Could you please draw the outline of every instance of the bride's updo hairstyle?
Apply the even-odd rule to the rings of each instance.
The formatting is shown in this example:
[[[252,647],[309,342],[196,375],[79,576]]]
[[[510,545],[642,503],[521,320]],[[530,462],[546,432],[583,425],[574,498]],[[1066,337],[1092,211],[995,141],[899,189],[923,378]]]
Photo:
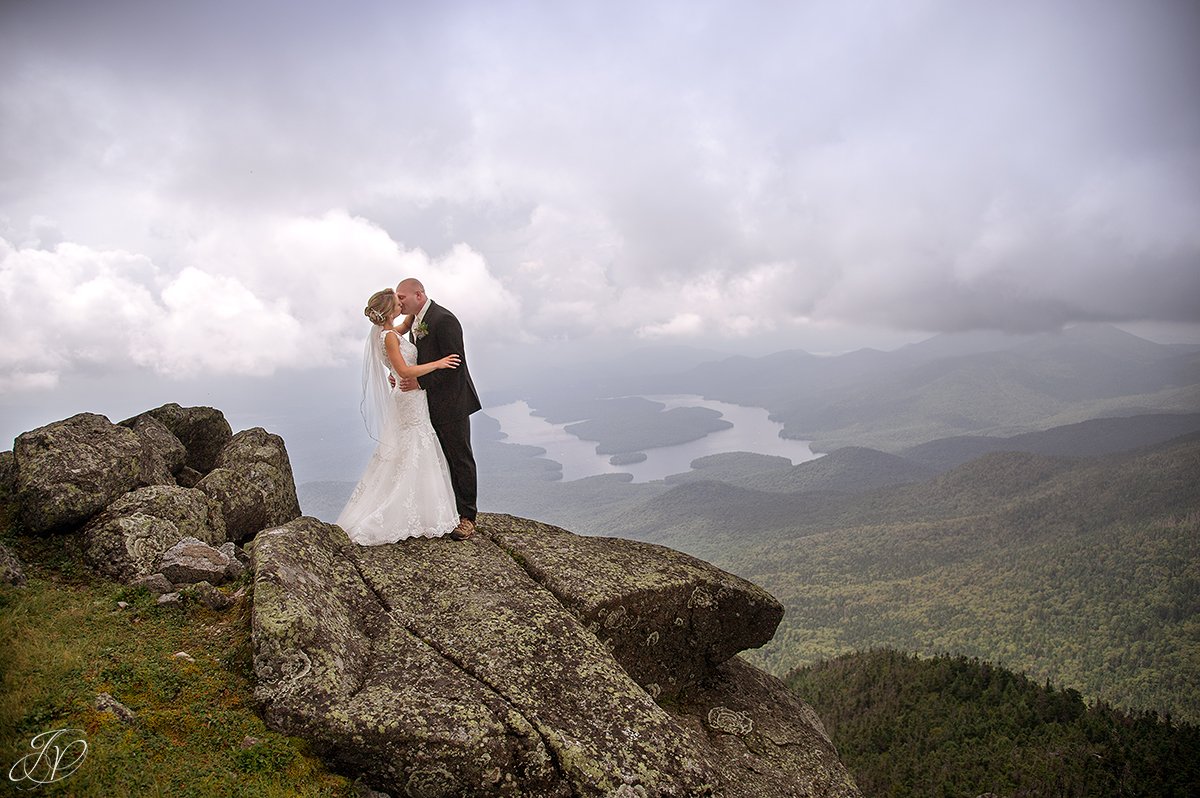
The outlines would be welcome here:
[[[364,314],[374,325],[382,325],[390,320],[396,299],[394,289],[388,288],[377,292],[370,297],[364,310]]]

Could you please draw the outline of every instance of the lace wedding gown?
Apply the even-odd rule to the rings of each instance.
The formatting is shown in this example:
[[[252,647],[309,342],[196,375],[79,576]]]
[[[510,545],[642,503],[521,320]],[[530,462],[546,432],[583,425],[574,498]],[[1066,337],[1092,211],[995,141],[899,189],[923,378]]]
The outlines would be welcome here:
[[[426,392],[422,390],[405,392],[397,388],[390,391],[377,447],[362,476],[337,521],[353,541],[361,545],[379,545],[413,537],[432,537],[446,534],[455,528],[459,519],[446,461],[429,418]],[[416,346],[397,333],[403,358],[410,366],[416,363]],[[391,373],[384,354],[384,374]]]

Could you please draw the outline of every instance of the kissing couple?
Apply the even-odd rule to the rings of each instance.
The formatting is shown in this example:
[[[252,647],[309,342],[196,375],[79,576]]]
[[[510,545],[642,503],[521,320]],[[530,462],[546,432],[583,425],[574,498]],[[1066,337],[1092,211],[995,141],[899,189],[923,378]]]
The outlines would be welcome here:
[[[449,533],[456,541],[471,538],[475,532],[477,479],[470,437],[470,415],[482,408],[467,367],[461,323],[450,311],[429,299],[420,280],[407,277],[395,287],[375,292],[368,301],[363,313],[372,324],[364,350],[362,380],[362,411],[368,430],[379,444],[336,523],[359,545],[379,545],[413,537],[437,537]]]

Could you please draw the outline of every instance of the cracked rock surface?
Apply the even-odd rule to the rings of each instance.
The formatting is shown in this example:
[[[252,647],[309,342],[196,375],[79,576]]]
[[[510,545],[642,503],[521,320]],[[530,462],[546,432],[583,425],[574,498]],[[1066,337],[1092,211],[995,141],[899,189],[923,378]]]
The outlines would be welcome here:
[[[252,544],[255,581],[252,615],[258,700],[271,727],[308,739],[330,763],[395,796],[690,796],[859,795],[814,715],[777,680],[732,657],[736,651],[767,641],[779,620],[778,602],[753,585],[672,550],[614,539],[584,538],[559,529],[512,517],[481,514],[474,540],[416,539],[378,547],[355,547],[339,527],[306,517],[261,532]],[[679,673],[669,703],[646,679],[658,673]],[[660,642],[649,655],[628,653],[657,630]],[[605,629],[605,618],[626,619]]]
[[[670,698],[709,675],[716,666],[743,650],[760,647],[771,639],[783,615],[783,606],[762,588],[703,561],[664,546],[617,538],[580,536],[552,526],[507,515],[490,515],[483,530],[611,649],[613,656],[643,687],[656,697]]]

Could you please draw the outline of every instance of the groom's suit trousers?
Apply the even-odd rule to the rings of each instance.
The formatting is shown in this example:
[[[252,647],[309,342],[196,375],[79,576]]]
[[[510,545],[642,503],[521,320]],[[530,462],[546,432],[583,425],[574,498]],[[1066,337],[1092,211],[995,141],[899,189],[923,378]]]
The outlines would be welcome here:
[[[475,522],[477,512],[477,479],[476,466],[471,446],[470,417],[466,416],[433,426],[446,458],[459,515]]]

